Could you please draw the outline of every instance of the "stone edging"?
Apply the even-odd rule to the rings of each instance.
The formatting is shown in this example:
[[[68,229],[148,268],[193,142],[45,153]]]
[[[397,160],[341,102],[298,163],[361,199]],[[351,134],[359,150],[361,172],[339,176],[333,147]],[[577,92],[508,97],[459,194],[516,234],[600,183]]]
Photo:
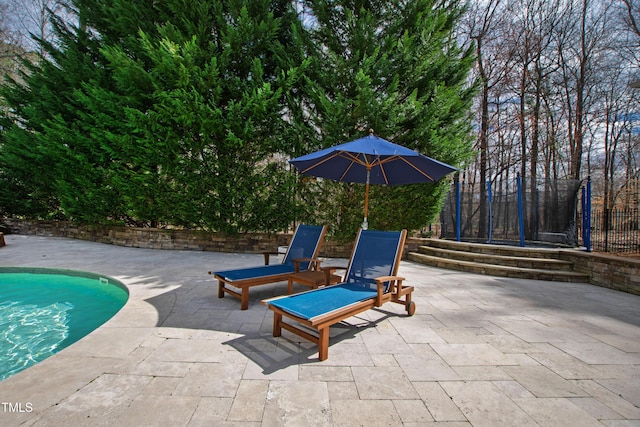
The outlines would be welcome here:
[[[588,274],[590,278],[589,282],[594,285],[624,292],[636,295],[640,295],[640,260],[618,256],[563,249],[559,251],[559,258],[573,263],[575,271]]]

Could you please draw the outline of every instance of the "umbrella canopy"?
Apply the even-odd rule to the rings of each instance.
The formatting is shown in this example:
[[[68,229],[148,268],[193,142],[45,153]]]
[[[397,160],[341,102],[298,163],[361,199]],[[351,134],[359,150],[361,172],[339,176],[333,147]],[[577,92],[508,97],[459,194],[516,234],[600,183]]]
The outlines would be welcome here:
[[[368,136],[322,150],[290,160],[290,161],[302,174],[330,179],[341,182],[357,182],[366,184],[364,217],[363,228],[367,228],[369,184],[401,185],[406,184],[434,182],[457,169],[447,164],[438,161],[407,148],[378,137],[371,132]]]

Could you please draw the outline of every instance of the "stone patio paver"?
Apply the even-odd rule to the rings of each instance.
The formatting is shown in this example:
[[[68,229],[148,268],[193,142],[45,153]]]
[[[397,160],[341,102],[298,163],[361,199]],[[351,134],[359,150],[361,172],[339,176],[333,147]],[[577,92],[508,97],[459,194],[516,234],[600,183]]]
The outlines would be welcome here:
[[[272,315],[259,300],[286,292],[286,281],[251,290],[249,311],[240,311],[237,299],[217,297],[217,286],[208,271],[261,264],[263,255],[137,249],[69,239],[8,235],[0,252],[0,266],[41,267],[82,270],[112,277],[124,283],[131,293],[128,303],[112,319],[83,339],[33,367],[0,382],[0,426],[98,425],[199,426],[371,426],[562,426],[566,425],[639,426],[640,416],[640,297],[580,283],[561,283],[501,278],[443,270],[403,261],[399,272],[415,289],[416,315],[407,318],[402,307],[390,304],[355,316],[332,328],[328,360],[319,363],[315,346],[284,330],[281,338],[272,337]],[[347,260],[330,260],[334,265]]]

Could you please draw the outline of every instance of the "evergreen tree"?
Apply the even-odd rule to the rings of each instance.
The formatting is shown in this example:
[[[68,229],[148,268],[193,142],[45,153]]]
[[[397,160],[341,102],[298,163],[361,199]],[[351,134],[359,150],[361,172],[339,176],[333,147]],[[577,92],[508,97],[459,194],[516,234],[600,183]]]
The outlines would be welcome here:
[[[293,10],[284,2],[205,1],[194,4],[168,3],[172,18],[156,27],[157,35],[139,31],[142,54],[148,61],[140,61],[118,45],[103,50],[114,71],[113,77],[121,99],[131,92],[130,87],[143,88],[140,92],[149,102],[132,102],[112,112],[124,111],[126,127],[116,138],[117,157],[121,165],[135,165],[134,169],[123,167],[117,175],[123,194],[130,195],[129,203],[138,219],[154,218],[166,223],[224,231],[271,230],[284,228],[295,218],[290,197],[293,178],[276,158],[287,150],[285,112],[283,108],[284,91],[298,78],[299,70],[285,62],[288,26],[299,24]],[[93,99],[110,98],[98,88],[93,91]],[[91,107],[101,108],[101,102]]]
[[[362,136],[372,127],[378,135],[457,166],[470,156],[468,109],[472,94],[465,81],[472,57],[457,46],[452,33],[461,11],[458,1],[436,2],[427,0],[355,2],[260,0],[205,0],[201,2],[133,0],[73,0],[78,24],[55,21],[58,45],[39,40],[47,54],[22,79],[1,90],[11,110],[2,117],[0,137],[0,210],[14,215],[67,218],[82,222],[103,223],[115,221],[142,226],[175,225],[233,232],[284,229],[291,221],[316,219],[330,225],[334,234],[352,238],[362,216],[363,185],[324,185],[303,193],[295,188],[296,175],[290,172],[285,159]],[[439,209],[445,183],[392,188],[372,187],[370,219],[372,228],[418,228],[428,223]],[[311,12],[300,19],[295,6]]]
[[[2,134],[0,144],[0,203],[8,213],[37,218],[64,216],[60,204],[59,190],[64,184],[62,175],[69,173],[68,164],[59,155],[63,152],[75,152],[75,141],[60,140],[53,143],[47,134],[55,121],[73,124],[79,120],[74,107],[74,92],[81,82],[98,75],[89,43],[83,43],[75,30],[58,19],[54,23],[60,46],[55,46],[43,40],[38,41],[50,58],[40,58],[33,63],[26,60],[22,63],[25,70],[18,79],[3,87],[2,94],[10,108],[4,111],[2,119]]]
[[[46,55],[34,63],[25,62],[26,71],[21,79],[3,87],[2,94],[11,108],[2,118],[2,138],[0,142],[0,178],[5,181],[0,187],[0,205],[10,214],[36,218],[50,217],[71,219],[83,222],[104,222],[123,219],[125,210],[121,196],[110,181],[112,165],[108,147],[95,124],[105,118],[104,114],[95,116],[85,108],[87,88],[99,87],[108,90],[113,86],[106,60],[100,51],[106,43],[134,44],[128,34],[136,34],[143,16],[151,22],[158,18],[152,7],[136,13],[143,1],[127,2],[128,10],[121,14],[121,19],[110,22],[106,18],[101,21],[109,24],[106,28],[99,26],[101,9],[93,7],[90,1],[78,0],[68,14],[77,16],[77,22],[53,17],[56,44],[37,39]]]
[[[300,24],[290,2],[281,1],[238,1],[168,2],[75,0],[82,23],[71,31],[62,26],[57,26],[62,47],[46,46],[53,60],[33,68],[24,85],[16,84],[5,92],[5,97],[19,108],[13,110],[20,124],[6,122],[0,162],[15,167],[4,169],[7,182],[26,187],[21,191],[27,201],[40,190],[60,206],[58,215],[81,221],[100,222],[119,220],[138,225],[172,224],[230,231],[284,228],[295,216],[290,198],[293,176],[276,159],[290,148],[291,123],[285,120],[284,92],[299,78],[298,63],[291,63],[291,40]],[[2,204],[15,214],[43,216],[30,206],[19,207]],[[52,162],[56,167],[42,167],[43,179],[29,180],[28,169]],[[51,214],[51,209],[44,206],[41,212]]]
[[[473,63],[472,52],[463,50],[456,43],[454,29],[463,11],[459,1],[410,0],[337,2],[322,0],[303,1],[314,19],[307,21],[312,41],[315,74],[309,76],[308,97],[313,127],[319,130],[314,144],[308,147],[309,152],[365,136],[371,128],[377,135],[452,165],[460,166],[472,156],[469,111],[474,91],[467,78]],[[430,223],[439,212],[449,181],[444,180],[437,184],[421,184],[398,187],[371,186],[369,221],[371,228],[388,229],[418,229]],[[321,205],[329,207],[323,220],[328,223],[336,223],[333,233],[346,239],[352,238],[362,220],[362,202],[364,195],[364,185],[322,182],[325,200]]]

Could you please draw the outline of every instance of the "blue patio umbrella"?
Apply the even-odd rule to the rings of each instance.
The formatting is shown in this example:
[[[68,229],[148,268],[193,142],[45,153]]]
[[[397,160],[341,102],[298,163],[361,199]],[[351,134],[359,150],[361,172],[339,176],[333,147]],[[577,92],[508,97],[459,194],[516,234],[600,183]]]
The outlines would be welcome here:
[[[366,183],[363,229],[368,229],[368,197],[370,184],[397,185],[434,182],[457,169],[449,165],[426,156],[412,150],[376,136],[370,130],[370,135],[290,160],[293,165],[304,175],[326,178],[341,182]]]

